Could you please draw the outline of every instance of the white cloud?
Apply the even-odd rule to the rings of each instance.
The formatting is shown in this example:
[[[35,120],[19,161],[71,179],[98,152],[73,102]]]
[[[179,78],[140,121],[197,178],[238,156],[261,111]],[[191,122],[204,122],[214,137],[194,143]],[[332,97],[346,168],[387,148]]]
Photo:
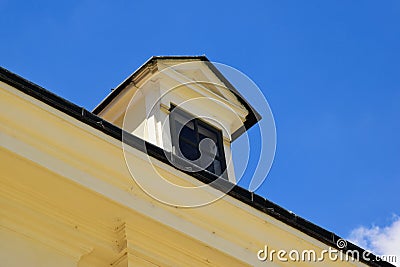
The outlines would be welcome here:
[[[400,217],[395,215],[391,224],[385,227],[374,226],[368,227],[361,226],[353,230],[348,238],[348,240],[360,246],[361,247],[370,251],[377,255],[395,255],[398,261],[390,263],[400,267]]]

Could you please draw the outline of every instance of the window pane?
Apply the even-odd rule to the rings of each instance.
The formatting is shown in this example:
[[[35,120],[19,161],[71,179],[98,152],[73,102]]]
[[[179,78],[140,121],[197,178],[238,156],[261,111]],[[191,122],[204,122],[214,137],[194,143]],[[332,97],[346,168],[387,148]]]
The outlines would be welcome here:
[[[214,166],[212,163],[211,165],[207,167],[207,170],[212,173],[215,173]]]
[[[200,152],[208,156],[214,157],[218,156],[217,145],[210,139],[206,138],[202,140],[199,145]]]
[[[214,158],[213,156],[206,153],[202,153],[200,157],[200,160],[198,164],[199,164],[202,169],[208,169],[208,167],[213,165]]]
[[[179,141],[179,146],[180,152],[179,154],[183,156],[188,160],[192,161],[198,159],[200,155],[199,151],[198,151],[197,147],[193,146],[190,144],[181,139]],[[177,147],[176,149],[178,149]]]
[[[221,155],[220,154],[218,150],[218,139],[217,132],[211,130],[207,128],[203,127],[203,125],[199,123],[198,129],[200,142],[205,139],[210,139],[202,143],[204,150],[205,151],[211,154],[215,154],[217,156]]]
[[[204,123],[199,123],[198,128],[199,135],[200,139],[201,140],[205,138],[209,138],[215,142],[216,144],[218,140],[217,136],[217,132],[215,131],[210,130],[207,126],[204,126]]]
[[[182,127],[182,124],[178,123],[177,124],[177,131],[181,130],[180,131],[179,136],[180,139],[183,138],[193,143],[197,143],[196,136],[196,134],[194,130],[194,124],[192,120]]]
[[[213,164],[214,169],[214,173],[217,175],[221,175],[224,170],[222,170],[221,162],[219,160],[215,160]]]

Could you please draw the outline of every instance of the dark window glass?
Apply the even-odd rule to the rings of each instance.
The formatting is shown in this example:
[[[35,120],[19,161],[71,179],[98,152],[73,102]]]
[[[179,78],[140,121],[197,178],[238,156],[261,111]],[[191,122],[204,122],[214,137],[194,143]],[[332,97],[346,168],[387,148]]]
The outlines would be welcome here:
[[[184,126],[180,123],[179,122],[177,123],[176,132],[180,131],[179,134],[179,138],[181,139],[185,139],[185,140],[194,144],[196,144],[196,134],[194,128],[194,122],[192,121],[187,122]]]
[[[186,142],[182,139],[179,139],[179,146],[181,154],[182,155],[187,159],[191,161],[197,160],[200,156],[200,153],[197,147],[197,146],[191,144]]]
[[[186,169],[190,168],[194,165],[217,175],[222,175],[226,178],[225,170],[226,168],[222,140],[222,132],[203,121],[190,115],[182,110],[177,108],[173,108],[170,114],[170,125],[173,149],[175,155],[183,159],[182,168]]]

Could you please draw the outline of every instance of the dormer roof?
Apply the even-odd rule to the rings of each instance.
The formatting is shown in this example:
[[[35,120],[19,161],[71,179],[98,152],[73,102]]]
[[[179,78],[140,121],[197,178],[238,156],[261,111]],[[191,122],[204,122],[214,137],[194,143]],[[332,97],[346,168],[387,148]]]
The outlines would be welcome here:
[[[243,126],[234,132],[231,137],[234,140],[247,130],[249,129],[261,119],[261,115],[253,108],[239,92],[206,56],[202,55],[203,56],[153,56],[135,71],[112,91],[92,112],[97,115],[101,114],[118,96],[124,93],[128,89],[129,85],[133,83],[137,84],[145,77],[157,71],[161,71],[160,65],[172,65],[189,62],[203,62],[206,66],[225,87],[232,93],[239,103],[241,105],[246,109],[247,115],[243,123]],[[223,98],[226,97],[212,88],[208,89],[217,94]],[[199,78],[202,79],[200,72]]]

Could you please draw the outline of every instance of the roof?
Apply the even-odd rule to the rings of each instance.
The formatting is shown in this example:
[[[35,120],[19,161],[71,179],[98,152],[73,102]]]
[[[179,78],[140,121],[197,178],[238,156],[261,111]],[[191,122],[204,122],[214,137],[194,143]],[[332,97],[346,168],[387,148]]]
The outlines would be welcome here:
[[[122,139],[123,130],[97,116],[93,113],[68,101],[33,83],[1,67],[0,68],[0,81],[1,81],[38,100],[112,137],[146,153],[155,158],[175,168],[167,159],[168,152],[137,137],[124,131],[124,139]],[[225,188],[228,186],[233,186],[231,190],[226,194],[284,223],[322,242],[331,247],[336,248],[336,243],[341,237],[332,232],[318,226],[307,220],[256,194],[222,179],[218,179],[219,183],[211,183],[217,189]],[[361,256],[360,261],[370,266],[385,267],[394,267],[394,265],[384,261],[380,261],[378,257],[372,253],[368,254],[367,251],[347,241],[347,247],[341,251],[358,251],[360,254],[367,253],[366,260]],[[188,172],[184,172],[202,182],[207,183],[214,181],[217,177],[209,172],[202,171],[196,173]]]
[[[126,79],[113,90],[111,92],[98,106],[96,106],[92,112],[97,115],[109,105],[120,93],[124,91],[131,82],[137,76],[147,67],[151,66],[159,60],[186,60],[201,61],[205,63],[208,67],[217,77],[238,99],[241,104],[247,109],[249,113],[246,117],[243,127],[239,128],[237,131],[232,134],[232,140],[236,139],[244,132],[249,129],[261,119],[261,115],[253,108],[239,92],[225,77],[206,56],[202,55],[203,56],[154,56],[149,59]]]

